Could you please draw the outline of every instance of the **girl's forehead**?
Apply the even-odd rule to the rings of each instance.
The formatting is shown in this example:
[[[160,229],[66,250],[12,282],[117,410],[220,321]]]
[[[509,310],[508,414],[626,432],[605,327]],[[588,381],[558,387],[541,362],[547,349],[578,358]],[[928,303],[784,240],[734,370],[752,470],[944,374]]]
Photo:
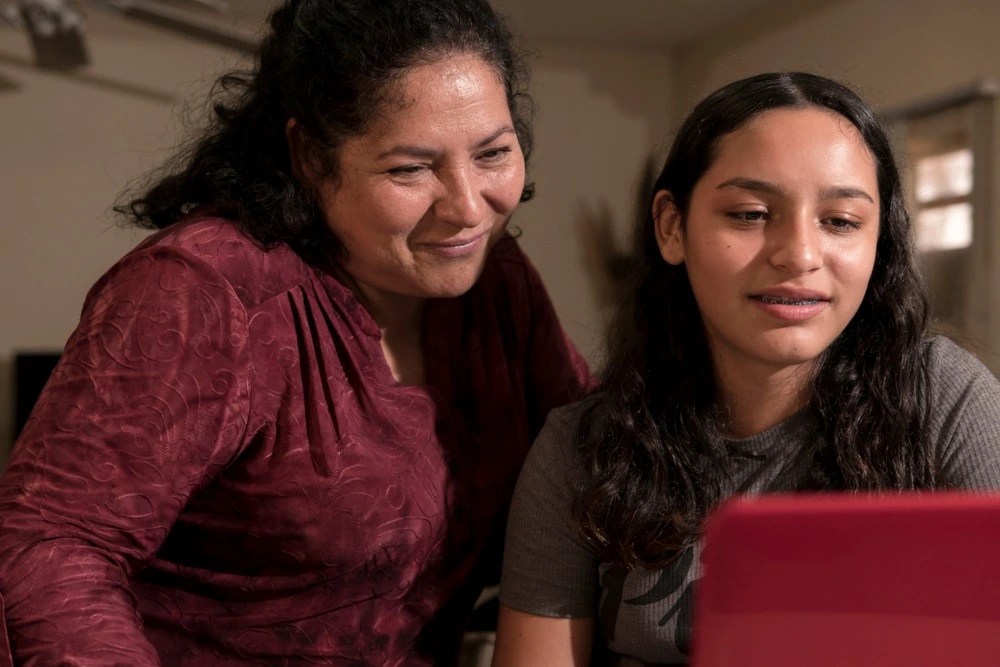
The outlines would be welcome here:
[[[847,118],[831,110],[821,107],[781,107],[760,112],[751,117],[735,129],[719,138],[717,146],[741,141],[753,141],[759,146],[774,145],[784,148],[793,148],[802,144],[796,143],[804,138],[814,142],[841,142],[848,141],[856,143],[858,148],[867,150],[867,144],[857,127]]]
[[[875,159],[858,129],[846,118],[829,110],[811,107],[791,107],[770,110],[760,113],[735,130],[721,137],[716,144],[713,159],[701,180],[710,180],[735,176],[761,178],[794,184],[800,182],[817,184],[821,182],[830,185],[864,185],[872,188],[876,178]]]

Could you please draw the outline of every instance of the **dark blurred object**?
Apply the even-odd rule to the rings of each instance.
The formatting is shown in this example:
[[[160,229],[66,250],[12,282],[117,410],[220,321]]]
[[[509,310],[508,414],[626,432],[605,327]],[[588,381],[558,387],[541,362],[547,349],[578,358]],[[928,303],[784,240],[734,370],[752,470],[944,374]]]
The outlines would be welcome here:
[[[31,42],[36,66],[49,70],[66,71],[91,64],[84,32],[84,15],[74,0],[0,0],[0,21],[27,32]],[[249,54],[255,53],[258,45],[257,36],[219,23],[218,16],[230,16],[232,11],[226,0],[176,0],[172,2],[160,2],[153,0],[91,0],[91,4],[102,10],[114,13],[128,20],[146,24],[183,37]]]
[[[220,25],[214,20],[199,17],[196,12],[187,11],[151,0],[94,0],[98,6],[117,13],[125,18],[150,25],[184,37],[249,54],[255,54],[259,43],[255,36],[232,28]],[[230,12],[228,3],[210,0],[199,0],[192,4],[213,13],[226,15]]]
[[[20,89],[21,86],[16,82],[3,76],[4,75],[0,74],[0,93],[7,92],[12,92]]]
[[[29,34],[37,66],[48,69],[65,70],[88,65],[90,60],[83,37],[83,16],[69,0],[20,0],[18,4],[21,18]]]
[[[29,417],[31,412],[52,372],[61,356],[60,352],[33,352],[29,353],[16,353],[14,359],[14,399],[15,409],[14,438],[18,437]]]
[[[626,299],[630,285],[630,280],[638,262],[630,246],[622,249],[612,208],[605,200],[595,204],[585,202],[578,206],[576,216],[582,255],[597,303],[603,308],[615,308]],[[659,160],[655,154],[650,154],[643,165],[637,181],[631,220],[626,221],[628,227],[648,217]]]
[[[484,590],[476,604],[466,627],[466,632],[496,632],[499,608],[498,585]]]

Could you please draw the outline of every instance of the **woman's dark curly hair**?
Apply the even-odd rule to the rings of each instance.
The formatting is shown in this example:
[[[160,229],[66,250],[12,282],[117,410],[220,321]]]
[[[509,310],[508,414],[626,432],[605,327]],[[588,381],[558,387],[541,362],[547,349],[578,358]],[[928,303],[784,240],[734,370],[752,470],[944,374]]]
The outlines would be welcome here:
[[[875,264],[865,297],[855,317],[819,359],[812,383],[810,404],[819,425],[807,449],[803,488],[850,490],[901,490],[933,486],[934,471],[924,433],[926,418],[926,371],[921,348],[928,318],[925,293],[915,267],[899,175],[886,134],[871,109],[851,90],[832,80],[805,73],[768,73],[728,84],[699,103],[681,127],[652,192],[669,191],[684,221],[693,189],[717,155],[720,140],[766,110],[793,107],[825,108],[849,120],[858,130],[875,160],[881,209]],[[636,228],[637,261],[627,302],[618,316],[598,400],[582,421],[578,438],[585,472],[575,508],[576,529],[603,559],[626,565],[662,566],[697,539],[703,520],[725,493],[729,462],[722,436],[725,422],[704,327],[685,267],[665,263],[655,240],[652,203]]]
[[[141,227],[160,229],[175,223],[196,207],[206,207],[235,221],[265,247],[284,242],[306,257],[335,257],[342,250],[323,221],[314,199],[293,173],[285,132],[287,121],[294,117],[304,133],[310,157],[318,163],[321,176],[336,178],[338,149],[346,138],[364,133],[388,104],[400,103],[398,83],[409,67],[457,54],[475,54],[495,70],[505,89],[517,136],[526,159],[532,146],[532,101],[525,91],[527,72],[508,29],[485,0],[288,0],[270,16],[269,31],[261,44],[255,68],[249,72],[232,72],[221,77],[213,90],[213,116],[210,126],[157,175],[141,196],[115,208]],[[522,192],[522,201],[532,196],[531,184]]]

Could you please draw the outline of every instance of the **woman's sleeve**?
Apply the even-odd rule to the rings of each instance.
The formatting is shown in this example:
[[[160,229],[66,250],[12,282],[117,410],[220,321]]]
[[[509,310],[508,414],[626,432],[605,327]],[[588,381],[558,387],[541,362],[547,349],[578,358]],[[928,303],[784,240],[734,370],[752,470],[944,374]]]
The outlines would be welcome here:
[[[130,576],[156,552],[191,495],[236,455],[244,434],[248,404],[246,314],[230,284],[202,260],[176,250],[154,246],[129,255],[100,280],[90,292],[80,322],[20,437],[0,483],[0,602],[14,662],[20,665],[159,665],[156,653],[145,637],[130,586]]]
[[[507,607],[536,615],[554,617],[584,617],[596,615],[597,561],[572,528],[573,479],[579,466],[573,455],[579,404],[553,411],[530,451],[517,483],[508,523],[499,600]]]
[[[936,446],[940,488],[977,490],[1000,490],[1000,382],[979,360],[944,337],[937,337],[928,343],[930,382],[930,434]]]

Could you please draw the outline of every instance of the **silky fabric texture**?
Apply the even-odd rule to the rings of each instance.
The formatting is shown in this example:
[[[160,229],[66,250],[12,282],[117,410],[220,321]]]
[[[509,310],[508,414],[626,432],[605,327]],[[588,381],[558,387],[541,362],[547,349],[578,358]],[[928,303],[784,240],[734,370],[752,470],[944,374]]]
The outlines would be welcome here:
[[[13,661],[20,665],[449,664],[456,656],[465,619],[482,586],[496,579],[506,512],[520,466],[549,409],[576,399],[590,382],[585,364],[564,334],[535,271],[510,236],[497,243],[476,286],[461,298],[430,301],[423,316],[427,385],[406,387],[395,382],[380,349],[380,331],[364,307],[334,275],[309,265],[284,245],[265,251],[227,220],[204,218],[178,224],[154,236],[120,261],[90,290],[81,319],[12,454],[0,486],[0,590]]]

